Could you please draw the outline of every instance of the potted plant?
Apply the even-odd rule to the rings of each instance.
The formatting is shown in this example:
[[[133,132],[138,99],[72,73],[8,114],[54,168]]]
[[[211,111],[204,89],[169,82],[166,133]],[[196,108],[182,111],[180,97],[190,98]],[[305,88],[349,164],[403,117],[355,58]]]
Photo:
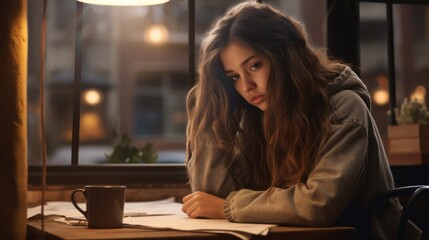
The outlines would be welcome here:
[[[398,125],[392,125],[388,127],[388,150],[390,163],[394,165],[412,165],[429,163],[429,113],[424,102],[416,99],[410,99],[405,98],[400,108],[395,110],[395,114]]]
[[[144,144],[143,148],[139,148],[133,144],[131,138],[126,134],[120,134],[115,131],[114,133],[114,137],[117,138],[120,136],[120,140],[113,150],[113,151],[110,155],[106,154],[106,158],[108,163],[153,163],[157,161],[158,156],[156,152],[153,147],[153,145],[150,141]]]

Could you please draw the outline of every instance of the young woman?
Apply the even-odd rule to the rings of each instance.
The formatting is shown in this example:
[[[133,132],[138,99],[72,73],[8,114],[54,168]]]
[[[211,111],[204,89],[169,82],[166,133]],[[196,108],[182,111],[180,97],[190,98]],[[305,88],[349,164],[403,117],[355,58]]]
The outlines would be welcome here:
[[[189,92],[187,101],[189,122],[187,127],[188,149],[187,169],[193,193],[184,197],[183,211],[191,217],[222,218],[238,222],[271,223],[306,226],[356,225],[359,214],[372,197],[395,186],[376,125],[370,113],[370,96],[365,86],[355,73],[348,66],[330,60],[310,47],[307,42],[306,35],[300,23],[265,4],[246,2],[234,7],[218,20],[201,45],[198,82]],[[401,208],[397,200],[392,200],[378,210],[372,221],[373,239],[393,239]]]

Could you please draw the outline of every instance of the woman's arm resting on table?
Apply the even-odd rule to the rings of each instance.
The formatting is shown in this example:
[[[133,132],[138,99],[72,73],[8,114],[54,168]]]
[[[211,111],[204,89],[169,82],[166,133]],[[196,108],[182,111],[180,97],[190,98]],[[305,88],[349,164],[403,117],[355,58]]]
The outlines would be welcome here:
[[[244,188],[246,188],[250,180],[245,169],[248,168],[244,160],[232,159],[226,155],[223,151],[216,147],[216,144],[213,136],[209,133],[205,133],[198,137],[197,141],[203,144],[197,149],[192,149],[192,154],[190,159],[186,162],[186,166],[191,188],[193,192],[200,191],[212,194],[222,198],[226,198],[230,192]]]
[[[365,171],[365,158],[367,145],[367,137],[365,129],[355,124],[347,123],[335,126],[334,133],[321,151],[325,154],[305,183],[300,183],[286,189],[276,188],[265,191],[255,191],[248,189],[243,189],[232,193],[226,198],[225,207],[226,218],[231,221],[242,222],[277,223],[306,226],[328,226],[333,224],[360,189]]]
[[[227,201],[227,209],[224,208],[226,200],[205,192],[197,191],[184,197],[182,211],[191,217],[218,218],[226,218],[225,210],[232,215],[234,213],[235,217],[228,216],[229,220],[240,222],[259,222],[282,223],[317,226],[331,225],[347,204],[353,197],[360,186],[364,165],[366,134],[362,128],[354,124],[345,124],[339,127],[325,147],[329,149],[325,154],[324,159],[311,175],[306,184],[298,184],[288,189],[275,188],[270,191],[255,191],[246,189],[230,194]],[[231,178],[227,174],[219,176],[208,171],[206,176],[201,176],[205,182],[212,178],[214,182]],[[334,150],[337,145],[347,146],[346,152]],[[194,174],[199,173],[194,170]]]

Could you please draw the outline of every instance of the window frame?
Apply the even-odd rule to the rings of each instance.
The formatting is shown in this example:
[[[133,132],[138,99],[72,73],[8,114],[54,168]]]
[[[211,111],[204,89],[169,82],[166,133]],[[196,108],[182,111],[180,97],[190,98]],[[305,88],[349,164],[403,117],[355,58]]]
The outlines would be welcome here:
[[[108,164],[104,165],[80,165],[76,166],[72,165],[62,166],[47,166],[47,185],[77,185],[100,184],[114,184],[137,185],[157,185],[180,184],[188,184],[188,178],[184,164]],[[29,185],[40,185],[42,176],[42,166],[28,166],[28,181]]]
[[[100,184],[110,184],[139,185],[153,186],[160,185],[164,186],[169,185],[186,184],[189,182],[184,163],[174,164],[121,164],[79,165],[71,159],[70,165],[62,166],[46,166],[46,181],[48,185],[77,185]],[[189,73],[189,88],[194,85],[196,76],[195,69],[195,0],[187,0],[188,6],[188,19]],[[42,176],[43,166],[31,165],[28,168],[28,185],[42,185]],[[77,53],[75,57],[80,58],[80,53]],[[75,4],[83,4],[78,2]],[[78,154],[76,151],[74,154]]]
[[[104,165],[71,165],[64,166],[47,166],[47,184],[54,184],[70,185],[75,184],[145,184],[149,185],[154,184],[187,184],[188,180],[186,171],[185,164],[120,164],[114,165],[108,164]],[[345,3],[354,3],[357,8],[360,2],[370,2],[396,4],[425,4],[423,0],[350,0],[338,7],[332,8],[334,4],[339,2],[334,0],[327,0],[327,6],[326,11],[330,11],[328,15],[327,26],[327,47],[329,51],[334,57],[347,60],[355,66],[359,67],[359,39],[358,37],[359,27],[351,29],[349,23],[354,21],[359,15],[358,9],[353,10],[354,15],[343,15],[345,7],[350,7]],[[189,48],[189,83],[191,87],[196,83],[195,60],[195,0],[188,0],[188,16],[189,20],[188,37],[188,46],[194,46]],[[28,179],[29,185],[36,185],[41,184],[42,166],[28,166]],[[341,49],[339,44],[334,44],[339,41],[349,42],[352,47],[347,49]],[[343,34],[343,37],[339,37],[336,33],[345,31],[351,34]]]

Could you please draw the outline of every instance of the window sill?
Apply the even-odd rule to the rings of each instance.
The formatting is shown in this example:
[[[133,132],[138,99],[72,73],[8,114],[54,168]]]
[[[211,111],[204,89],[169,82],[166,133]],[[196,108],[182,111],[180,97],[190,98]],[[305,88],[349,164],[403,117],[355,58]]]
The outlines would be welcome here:
[[[104,165],[65,166],[47,166],[47,176],[46,180],[48,185],[78,185],[82,184],[86,185],[91,184],[106,184],[147,185],[151,185],[184,184],[189,183],[184,164],[108,164]],[[42,177],[42,166],[28,166],[28,185],[40,185]]]

